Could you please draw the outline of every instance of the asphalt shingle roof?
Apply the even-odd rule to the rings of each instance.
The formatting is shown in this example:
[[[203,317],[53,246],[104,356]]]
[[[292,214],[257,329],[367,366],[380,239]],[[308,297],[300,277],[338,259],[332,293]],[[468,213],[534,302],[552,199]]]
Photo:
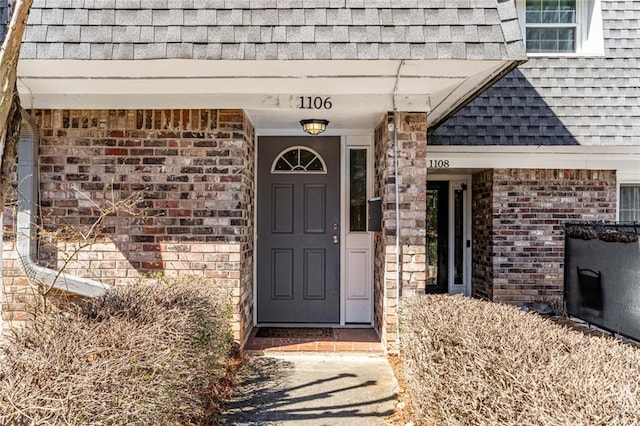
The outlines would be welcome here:
[[[283,59],[493,59],[499,60],[524,59],[524,50],[513,1],[493,0],[188,0],[35,0],[22,46],[22,59],[144,59],[173,58],[238,60]]]
[[[505,77],[435,130],[428,142],[434,145],[640,145],[640,1],[627,0],[623,1],[602,0],[605,52],[605,57],[533,58]]]

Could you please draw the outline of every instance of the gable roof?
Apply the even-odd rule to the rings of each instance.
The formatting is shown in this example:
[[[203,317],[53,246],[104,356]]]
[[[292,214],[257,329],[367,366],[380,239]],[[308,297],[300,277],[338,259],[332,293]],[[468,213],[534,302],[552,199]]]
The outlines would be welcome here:
[[[602,0],[605,53],[604,57],[545,57],[533,58],[508,75],[435,130],[428,142],[433,145],[640,145],[640,2],[631,0],[622,1]]]
[[[114,0],[94,0],[81,2],[85,6],[77,7],[78,1],[58,0],[34,0],[20,56],[26,59],[211,59],[234,60],[319,59],[460,59],[519,60],[526,59],[513,1],[479,0],[436,1],[432,0]]]

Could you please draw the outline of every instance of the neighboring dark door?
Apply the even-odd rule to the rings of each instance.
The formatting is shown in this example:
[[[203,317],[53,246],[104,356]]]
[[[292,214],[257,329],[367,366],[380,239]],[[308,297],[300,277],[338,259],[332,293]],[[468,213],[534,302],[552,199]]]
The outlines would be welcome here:
[[[257,222],[258,228],[257,315],[259,323],[339,323],[340,316],[340,139],[336,137],[260,137],[258,147],[258,167]]]
[[[429,181],[427,184],[427,249],[428,269],[426,291],[428,293],[448,293],[448,279],[449,275],[448,260],[448,241],[449,225],[448,221],[449,201],[449,182],[445,181]]]

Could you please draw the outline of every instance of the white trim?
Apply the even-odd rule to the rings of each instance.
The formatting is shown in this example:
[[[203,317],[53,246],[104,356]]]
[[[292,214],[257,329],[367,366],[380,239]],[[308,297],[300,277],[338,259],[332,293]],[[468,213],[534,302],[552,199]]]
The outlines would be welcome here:
[[[631,184],[640,183],[640,167],[635,170],[630,170],[618,171],[617,178],[619,183],[627,184]]]
[[[576,39],[576,52],[557,52],[539,53],[527,52],[528,57],[599,57],[604,56],[605,52],[604,43],[604,33],[601,0],[576,0],[576,18],[577,22]],[[526,0],[516,0],[516,5],[517,13],[521,29],[523,41],[526,47]],[[554,25],[548,25],[554,27],[564,26],[562,24]]]
[[[271,174],[327,174],[328,172],[326,164],[324,160],[320,154],[308,146],[298,145],[286,148],[279,153],[274,159],[271,166]],[[296,149],[300,151],[301,150],[305,150],[314,154],[317,159],[319,159],[322,165],[322,170],[297,170],[294,168],[291,170],[276,170],[275,168],[278,161],[287,153]],[[290,166],[294,167],[287,159],[283,158]]]
[[[463,217],[464,235],[463,244],[464,254],[463,258],[464,264],[464,279],[463,294],[470,297],[472,293],[472,257],[473,253],[472,224],[472,176],[469,174],[438,174],[433,172],[427,174],[427,181],[445,181],[449,182],[449,187],[448,196],[449,200],[448,211],[448,236],[449,256],[448,263],[449,267],[448,274],[448,294],[454,294],[459,293],[453,286],[455,252],[454,243],[454,213],[454,191],[453,182],[459,183],[463,182],[467,184],[467,190],[464,191],[463,208]],[[471,242],[470,246],[466,247],[466,240]]]
[[[449,161],[448,168],[453,169],[496,168],[520,168],[529,169],[534,168],[551,169],[556,168],[598,170],[624,170],[635,171],[640,170],[640,146],[633,146],[428,146],[427,160],[440,160]]]
[[[471,296],[471,266],[472,250],[471,245],[466,248],[466,242],[472,240],[471,235],[471,219],[472,215],[471,208],[471,194],[472,190],[471,185],[472,179],[470,175],[456,177],[450,177],[449,182],[449,258],[448,262],[449,268],[449,294],[457,294],[454,280],[455,274],[455,209],[454,205],[455,201],[454,195],[456,188],[454,184],[461,183],[466,184],[467,189],[463,191],[463,216],[462,220],[463,230],[463,239],[462,243],[463,257],[463,280],[462,289],[465,296]]]
[[[375,135],[372,133],[369,134],[369,149],[368,162],[367,166],[370,173],[368,175],[368,199],[370,199],[374,196],[375,186],[375,176],[376,172],[375,165]],[[371,231],[367,231],[369,235],[370,241],[371,259],[370,268],[372,293],[371,302],[371,326],[375,328],[375,262],[376,258],[374,233]],[[367,205],[367,218],[369,213],[368,204]]]
[[[555,154],[560,153],[577,154],[575,153],[594,154],[629,154],[640,155],[640,145],[534,145],[444,145],[428,145],[429,151],[446,151],[446,150],[467,152],[490,152],[497,153],[501,152],[508,153],[551,153]]]
[[[346,324],[346,253],[347,229],[348,221],[346,216],[348,207],[346,199],[347,175],[348,159],[346,153],[350,147],[366,147],[368,151],[367,165],[369,170],[367,194],[369,198],[373,192],[374,173],[373,166],[373,134],[370,130],[340,136],[340,223],[340,292],[340,323],[258,323],[257,281],[258,231],[257,221],[259,210],[257,189],[254,193],[254,236],[253,259],[253,326],[271,326],[286,327],[307,326],[357,328],[366,328],[374,326],[375,315],[373,279],[374,241],[371,233],[367,232],[370,242],[371,261],[369,267],[371,280],[371,316],[369,324]],[[258,186],[258,167],[259,161],[258,154],[259,136],[301,136],[301,129],[287,129],[280,132],[269,131],[262,133],[256,132],[254,159],[254,166],[255,176],[254,183],[256,190]],[[283,152],[292,149],[287,147]],[[326,132],[321,136],[327,136]],[[310,138],[314,136],[305,135]]]
[[[340,140],[340,215],[340,228],[339,232],[340,238],[340,276],[340,325],[345,327],[346,321],[346,293],[347,289],[346,282],[346,249],[347,235],[346,231],[347,219],[346,209],[347,211],[346,200],[347,170],[345,164],[346,154],[348,150],[347,145],[347,138],[341,135]]]
[[[229,78],[234,79],[257,78],[294,78],[313,79],[323,77],[334,77],[357,78],[376,76],[388,77],[395,80],[400,59],[385,59],[363,60],[359,59],[343,60],[332,59],[318,60],[218,60],[182,59],[110,60],[58,59],[21,59],[18,66],[19,76],[36,79],[78,79],[89,78],[93,80],[108,79],[128,79],[205,78]],[[421,77],[430,76],[450,79],[458,77],[466,78],[469,74],[468,70],[476,70],[483,67],[490,67],[502,62],[502,60],[469,59],[404,59],[406,72],[402,75],[409,77]]]
[[[640,166],[637,170],[618,170],[616,176],[617,176],[616,197],[616,220],[620,220],[620,208],[621,192],[620,187],[626,185],[640,185]]]
[[[580,52],[576,53],[577,52],[556,53],[552,52],[545,53],[541,53],[527,52],[527,56],[530,58],[587,58],[604,56],[604,53],[600,54],[595,54],[597,53],[592,54]]]
[[[630,174],[622,173],[617,173],[616,198],[616,220],[620,221],[621,194],[621,186],[640,186],[640,170],[635,172],[636,177]]]
[[[428,119],[434,122],[445,116],[459,104],[474,95],[489,81],[514,63],[508,60],[468,60],[446,59],[403,61],[402,72],[398,74],[400,60],[279,60],[275,61],[159,60],[136,61],[132,60],[44,60],[24,59],[18,65],[18,88],[23,104],[29,108],[86,109],[240,108],[247,111],[256,129],[267,128],[277,129],[294,125],[299,119],[314,118],[319,112],[337,128],[352,129],[366,127],[375,128],[379,117],[396,106],[398,110],[429,112]],[[331,98],[331,108],[313,109],[305,108],[299,100],[307,96]]]
[[[374,150],[374,134],[369,130],[356,135],[350,135],[343,137],[342,168],[341,197],[342,208],[341,217],[342,225],[341,238],[341,323],[347,325],[354,323],[347,323],[347,293],[349,284],[347,280],[348,250],[353,249],[350,243],[355,237],[357,240],[368,239],[368,247],[360,246],[354,249],[361,249],[368,250],[369,260],[367,273],[370,280],[370,294],[369,307],[370,311],[369,326],[374,327],[375,315],[374,294],[375,290],[374,281],[374,263],[375,251],[373,233],[367,231],[350,233],[348,194],[349,176],[349,150],[353,148],[367,149],[367,199],[371,198],[373,192],[374,176],[375,172],[373,168],[374,164],[373,154]]]

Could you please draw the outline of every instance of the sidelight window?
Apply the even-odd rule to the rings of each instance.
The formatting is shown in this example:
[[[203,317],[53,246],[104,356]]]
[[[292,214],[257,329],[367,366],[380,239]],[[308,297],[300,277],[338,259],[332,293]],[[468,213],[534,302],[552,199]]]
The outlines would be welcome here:
[[[356,149],[350,149],[349,154],[349,198],[350,202],[349,211],[349,216],[350,232],[366,231],[367,209],[367,204],[366,200],[367,192],[367,149],[361,148]]]

